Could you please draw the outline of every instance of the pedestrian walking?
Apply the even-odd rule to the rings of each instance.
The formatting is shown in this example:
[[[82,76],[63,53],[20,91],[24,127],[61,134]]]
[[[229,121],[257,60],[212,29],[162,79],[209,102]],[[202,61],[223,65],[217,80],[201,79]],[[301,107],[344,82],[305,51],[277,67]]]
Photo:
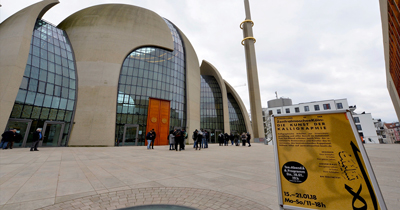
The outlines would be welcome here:
[[[229,142],[229,134],[225,133],[224,136],[224,146],[228,146]]]
[[[219,146],[223,146],[224,142],[224,134],[222,133],[221,132],[218,136],[218,138]]]
[[[242,146],[245,146],[246,145],[247,137],[246,133],[244,131],[241,136],[242,144]]]
[[[249,132],[247,134],[247,142],[249,146],[247,147],[251,147],[250,140],[251,140],[251,136]]]
[[[196,148],[197,142],[198,130],[197,129],[193,132],[192,136],[193,142],[194,140],[193,148]]]
[[[30,151],[40,151],[37,148],[40,141],[41,139],[42,141],[42,137],[41,128],[38,128],[33,134],[33,141],[31,146]]]

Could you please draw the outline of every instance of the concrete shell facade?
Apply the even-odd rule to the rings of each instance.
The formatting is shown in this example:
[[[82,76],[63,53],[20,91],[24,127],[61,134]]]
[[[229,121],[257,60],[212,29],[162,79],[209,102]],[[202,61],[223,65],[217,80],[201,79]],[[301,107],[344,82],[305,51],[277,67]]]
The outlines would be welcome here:
[[[117,4],[105,4],[84,9],[73,14],[56,26],[67,33],[75,55],[77,78],[78,86],[74,122],[67,146],[115,146],[115,133],[118,86],[122,63],[131,52],[142,47],[153,47],[174,51],[174,44],[170,29],[162,17],[152,11],[131,5]],[[45,0],[22,10],[9,18],[0,25],[0,49],[8,49],[1,50],[0,107],[0,127],[5,128],[11,112],[26,65],[33,29],[36,19],[40,19],[44,12],[59,2],[52,0]],[[232,94],[239,105],[243,115],[247,131],[252,134],[250,122],[245,106],[236,92],[221,76],[215,67],[205,60],[199,68],[199,61],[193,47],[185,35],[177,27],[185,49],[186,83],[186,130],[190,133],[194,130],[200,128],[200,103],[201,75],[211,75],[218,81],[223,97],[224,128],[225,132],[230,132],[227,93]]]
[[[0,105],[0,128],[3,129],[6,127],[11,112],[24,74],[25,68],[28,58],[32,36],[32,32],[34,28],[36,20],[41,18],[45,13],[48,10],[55,5],[59,3],[57,0],[46,0],[34,4],[18,12],[4,21],[0,25]]]

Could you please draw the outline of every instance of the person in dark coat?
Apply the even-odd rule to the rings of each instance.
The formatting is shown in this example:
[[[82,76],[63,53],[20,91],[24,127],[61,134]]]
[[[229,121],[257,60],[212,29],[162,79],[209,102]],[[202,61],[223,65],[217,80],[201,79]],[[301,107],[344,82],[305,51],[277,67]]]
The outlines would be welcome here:
[[[224,146],[228,146],[229,140],[229,134],[225,133],[224,136]]]
[[[251,147],[251,144],[250,143],[251,137],[250,133],[247,133],[247,143],[250,145],[248,147]]]
[[[218,136],[218,138],[219,146],[223,146],[224,140],[224,134],[222,133],[221,132]]]
[[[198,130],[197,129],[193,132],[192,136],[193,142],[194,140],[193,148],[196,148],[197,142]]]
[[[16,142],[19,143],[23,138],[21,134],[20,133],[16,131],[14,134],[14,138],[10,140],[7,146],[7,148],[12,149],[13,149],[13,145],[15,141]]]
[[[42,141],[42,137],[41,128],[38,128],[33,134],[33,140],[30,151],[40,151],[37,148],[40,141],[41,139]]]
[[[4,149],[8,149],[7,148],[8,143],[13,141],[16,130],[17,129],[11,129],[7,131],[5,131],[2,135],[2,140],[1,138],[0,148]]]
[[[179,151],[181,151],[183,147],[183,135],[180,129],[177,129],[174,134],[175,138],[175,150],[178,151],[178,143],[179,145]]]
[[[152,134],[152,138],[151,141],[152,139],[151,148],[154,149],[154,142],[156,138],[156,131],[155,133],[154,129],[151,130]]]
[[[197,149],[201,150],[201,146],[203,135],[203,134],[201,130],[199,130],[197,134],[197,138],[196,151]]]
[[[152,132],[150,130],[146,135],[147,144],[147,148],[148,150],[151,149],[152,136]]]
[[[234,145],[234,140],[235,138],[233,134],[231,133],[229,137],[230,141],[231,139],[231,144]]]

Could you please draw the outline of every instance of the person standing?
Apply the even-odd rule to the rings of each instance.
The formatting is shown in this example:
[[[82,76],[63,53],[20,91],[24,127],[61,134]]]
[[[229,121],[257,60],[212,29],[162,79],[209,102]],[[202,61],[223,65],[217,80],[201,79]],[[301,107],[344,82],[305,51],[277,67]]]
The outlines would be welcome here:
[[[13,145],[15,141],[16,142],[19,143],[23,138],[21,134],[16,130],[15,130],[16,132],[14,134],[14,138],[10,140],[7,146],[7,148],[12,149],[13,149]]]
[[[171,130],[170,134],[169,135],[169,142],[170,146],[169,150],[174,150],[175,141],[175,137],[173,133],[175,132]]]
[[[206,132],[206,131],[202,129],[200,129],[202,134],[201,147],[201,148],[205,148],[205,144],[206,136],[205,138]]]
[[[33,140],[30,151],[40,151],[37,148],[40,141],[41,139],[42,141],[42,137],[41,128],[38,128],[33,134]]]
[[[203,135],[202,131],[200,131],[202,130],[198,131],[197,135],[197,139],[196,150],[199,148],[200,151],[201,149],[201,147]]]
[[[147,148],[148,150],[151,149],[152,136],[152,132],[150,131],[149,131],[146,136],[147,142]]]
[[[193,148],[196,148],[197,144],[197,142],[198,130],[197,129],[193,132],[192,136],[193,142],[194,140]]]
[[[229,138],[231,140],[231,144],[233,147],[234,143],[234,136],[231,132]]]
[[[247,134],[247,143],[250,145],[247,147],[251,147],[250,140],[251,140],[251,136],[249,132]]]
[[[0,148],[5,149],[7,149],[7,146],[10,141],[11,143],[13,139],[16,131],[15,129],[11,129],[7,131],[5,131],[2,135],[2,140],[1,138]]]
[[[224,134],[222,133],[221,132],[218,136],[218,138],[219,146],[223,146],[224,142]]]
[[[229,134],[225,133],[224,136],[224,146],[228,146],[229,142]]]
[[[156,131],[155,133],[154,129],[151,130],[152,134],[152,143],[151,148],[154,149],[154,142],[156,138]]]
[[[245,132],[243,132],[241,136],[242,144],[242,146],[245,146],[246,144],[247,136]]]
[[[208,148],[208,145],[210,134],[208,131],[205,131],[205,144],[204,148]]]
[[[186,143],[188,136],[187,131],[186,133],[185,129],[182,129],[182,135],[183,133],[182,138],[183,142],[182,146],[183,144],[183,148],[181,149],[185,150]]]
[[[175,150],[178,151],[178,143],[179,145],[179,151],[183,150],[182,149],[182,133],[180,129],[177,129],[174,134],[175,138]]]

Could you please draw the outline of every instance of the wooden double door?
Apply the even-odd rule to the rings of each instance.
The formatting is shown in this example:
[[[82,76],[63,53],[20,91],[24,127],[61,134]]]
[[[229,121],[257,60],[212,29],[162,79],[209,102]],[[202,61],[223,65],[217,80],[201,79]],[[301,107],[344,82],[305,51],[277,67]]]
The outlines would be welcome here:
[[[146,134],[153,129],[156,133],[156,138],[154,144],[155,145],[169,145],[168,139],[170,123],[170,101],[163,100],[159,99],[151,98],[149,100],[148,112],[147,119]],[[147,140],[145,143],[146,143],[147,146]]]

